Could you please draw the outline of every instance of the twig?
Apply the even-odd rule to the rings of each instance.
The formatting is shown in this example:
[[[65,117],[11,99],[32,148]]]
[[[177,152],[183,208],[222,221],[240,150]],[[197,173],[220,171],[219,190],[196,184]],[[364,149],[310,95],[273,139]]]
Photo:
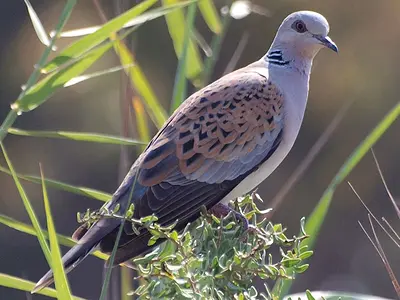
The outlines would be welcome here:
[[[373,156],[377,169],[381,178],[382,182],[389,197],[394,207],[398,217],[400,220],[400,209],[396,203],[393,196],[390,191],[384,178],[383,173],[381,169],[378,161],[373,149],[371,147],[371,152]]]
[[[379,221],[368,207],[357,192],[350,182],[348,182],[348,184],[356,196],[360,201],[368,212],[374,219],[382,229],[397,246],[398,247],[400,247],[399,243],[394,239],[388,231]]]
[[[384,217],[382,217],[383,222],[385,223],[396,237],[400,242],[400,237],[394,229]]]
[[[387,258],[385,254],[382,246],[379,240],[372,222],[371,215],[368,215],[368,217],[371,227],[376,243],[377,248],[379,249],[380,255],[391,280],[397,294],[400,299],[400,286],[396,278]]]
[[[235,69],[238,62],[243,53],[246,46],[248,42],[250,36],[248,32],[245,32],[242,36],[237,47],[236,47],[235,51],[225,69],[223,73],[223,75],[227,74],[231,72]]]
[[[281,204],[286,196],[308,168],[323,147],[327,142],[346,114],[351,106],[354,102],[354,99],[344,104],[336,114],[334,118],[316,142],[309,151],[305,158],[298,166],[277,194],[271,201],[271,207],[274,209],[267,215],[272,218],[272,215],[277,209]]]

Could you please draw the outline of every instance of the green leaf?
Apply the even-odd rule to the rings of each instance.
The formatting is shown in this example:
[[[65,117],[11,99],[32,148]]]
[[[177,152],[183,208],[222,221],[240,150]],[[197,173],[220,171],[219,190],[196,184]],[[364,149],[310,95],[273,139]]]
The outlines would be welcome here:
[[[310,236],[310,238],[303,241],[301,245],[309,245],[309,250],[313,246],[317,238],[320,228],[327,213],[334,193],[337,187],[349,174],[356,166],[370,149],[379,139],[400,115],[400,101],[383,119],[353,152],[342,166],[331,182],[319,201],[319,202],[311,214],[307,219],[305,230]]]
[[[185,17],[184,13],[182,9],[171,12],[165,16],[169,32],[171,37],[173,41],[175,51],[178,58],[181,57],[184,47],[185,25]],[[186,65],[186,74],[189,79],[194,80],[199,76],[201,72],[203,67],[199,50],[196,43],[191,40],[190,39],[188,49],[188,60],[191,63]],[[163,6],[166,7],[179,3],[179,0],[162,0]]]
[[[8,129],[9,134],[24,136],[36,137],[51,138],[66,139],[78,141],[82,141],[99,143],[103,143],[121,145],[146,145],[146,143],[140,141],[127,138],[109,135],[95,133],[83,132],[57,131],[32,131],[15,128]]]
[[[193,3],[189,6],[186,21],[185,32],[183,44],[183,50],[180,56],[175,78],[173,94],[171,105],[170,113],[173,113],[186,98],[187,96],[187,85],[185,73],[186,68],[188,61],[188,51],[190,38],[192,34],[193,27],[196,14],[196,3]]]
[[[193,2],[194,1],[182,1],[177,4],[165,7],[156,8],[148,11],[133,19],[126,23],[122,28],[128,28],[134,26],[140,25],[165,15],[174,10],[184,7]],[[93,33],[102,28],[102,26],[93,26],[71,30],[65,31],[58,36],[63,37],[78,37],[87,35]]]
[[[64,300],[72,299],[72,297],[61,257],[61,253],[59,247],[55,227],[53,221],[45,183],[42,168],[41,171],[41,175],[43,192],[43,196],[48,228],[50,245],[51,250],[52,264],[52,268],[54,275],[55,287],[56,287],[58,299]]]
[[[23,89],[19,96],[17,101],[23,98],[28,90],[36,83],[40,75],[39,70],[46,62],[54,45],[59,33],[61,32],[63,28],[70,16],[75,5],[78,0],[68,0],[64,7],[58,22],[56,26],[55,33],[50,42],[50,46],[45,49],[36,66],[25,85],[25,89]],[[15,121],[20,113],[19,109],[13,109],[13,106],[0,127],[0,141],[3,141],[8,132],[8,128],[12,126]]]
[[[13,178],[16,186],[23,202],[25,209],[28,214],[33,226],[40,245],[43,252],[50,267],[52,262],[50,250],[46,241],[39,222],[34,211],[32,206],[21,184],[10,160],[5,149],[3,144],[1,142],[0,145],[4,156]]]
[[[318,234],[328,212],[335,191],[338,185],[345,180],[345,179],[361,160],[370,149],[373,146],[400,115],[400,101],[378,124],[351,154],[339,170],[327,188],[313,211],[307,219],[305,230],[311,237],[301,242],[301,246],[309,245],[308,249],[311,249],[316,241]],[[284,281],[281,291],[281,295],[287,294],[293,282],[292,280],[284,280]]]
[[[1,223],[8,227],[13,229],[30,235],[37,236],[35,229],[32,226],[22,222],[16,220],[7,216],[0,214],[0,223]],[[60,243],[61,244],[68,247],[72,247],[77,243],[71,238],[63,235],[57,234],[57,238]],[[107,260],[109,256],[99,251],[96,251],[91,254],[93,255],[104,260]],[[46,230],[42,230],[43,234],[47,239],[48,237],[48,233]]]
[[[281,261],[282,265],[287,268],[292,267],[298,264],[301,260],[302,259],[296,258],[288,258],[290,259],[285,259]]]
[[[132,67],[132,65],[127,65],[125,66],[118,66],[106,69],[106,70],[99,71],[88,74],[78,76],[74,78],[73,78],[66,83],[65,82],[64,87],[70,87],[88,80],[91,79],[102,76],[107,75]]]
[[[221,33],[222,29],[222,26],[220,18],[217,10],[212,0],[199,0],[198,3],[199,8],[204,19],[208,26],[213,32],[217,34]]]
[[[40,81],[26,92],[25,96],[15,102],[12,106],[13,110],[22,111],[26,112],[34,109],[38,106],[43,103],[57,90],[63,87],[71,79],[81,74],[108,51],[112,47],[112,43],[108,43],[93,50],[77,61],[71,64],[59,71],[49,75]]]
[[[309,290],[307,290],[306,293],[307,299],[310,300],[315,300],[315,298],[314,298]]]
[[[303,264],[303,265],[295,267],[295,271],[300,274],[301,273],[305,272],[309,267],[309,264]]]
[[[62,182],[50,179],[45,179],[46,184],[52,187],[62,190],[81,195],[105,202],[110,200],[112,197],[112,195],[104,192],[89,188],[85,187],[77,186],[70,185]],[[26,175],[15,173],[17,177],[23,180],[35,183],[41,184],[41,178],[36,176]],[[12,172],[11,172],[5,168],[0,166],[0,171],[9,175],[12,175]]]
[[[170,238],[176,242],[178,241],[178,235],[177,231],[174,230],[170,235]]]
[[[46,46],[49,47],[50,45],[50,41],[49,37],[40,20],[34,9],[31,4],[28,0],[24,0],[31,20],[35,31],[37,35],[39,40]]]
[[[73,43],[69,46],[59,53],[59,55],[52,60],[45,66],[41,69],[43,73],[48,73],[55,70],[64,64],[78,58],[87,51],[98,45],[110,37],[111,34],[121,29],[125,24],[145,11],[155,4],[158,0],[146,0],[122,14],[106,23],[98,30],[91,34],[84,37]]]
[[[299,258],[302,260],[304,260],[312,256],[313,255],[313,251],[306,251],[302,253],[299,255]]]
[[[147,115],[142,102],[140,98],[136,96],[135,95],[132,99],[132,105],[135,112],[136,128],[138,132],[140,139],[143,141],[150,142],[151,138],[149,130],[148,121]],[[145,149],[145,145],[141,148],[142,152]]]
[[[213,36],[211,43],[212,55],[206,58],[204,62],[204,67],[203,72],[201,76],[201,85],[202,87],[206,86],[209,82],[214,70],[217,59],[218,60],[220,53],[222,43],[224,39],[230,23],[232,18],[227,13],[223,18],[222,25],[222,29],[220,33]]]
[[[0,285],[6,287],[23,291],[30,292],[36,284],[32,282],[21,278],[20,278],[2,273],[0,273]],[[51,288],[45,288],[40,291],[36,293],[39,294],[58,299],[60,299],[56,290]],[[77,300],[84,300],[84,298],[76,297],[72,297],[72,299]]]
[[[118,40],[116,40],[114,45],[114,49],[120,59],[121,65],[134,65],[128,70],[125,71],[129,76],[132,84],[134,88],[138,93],[146,106],[147,112],[157,128],[161,128],[164,124],[168,117],[167,113],[160,103],[155,94],[151,86],[144,73],[136,61],[133,55],[124,44]]]

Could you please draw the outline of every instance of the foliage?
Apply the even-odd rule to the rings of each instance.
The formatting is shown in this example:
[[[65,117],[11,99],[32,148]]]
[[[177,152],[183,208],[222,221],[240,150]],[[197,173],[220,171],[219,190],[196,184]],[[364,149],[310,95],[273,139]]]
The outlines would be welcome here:
[[[220,17],[212,0],[187,1],[165,0],[161,1],[145,0],[101,26],[67,32],[62,31],[77,1],[67,0],[54,31],[48,36],[31,4],[25,0],[32,23],[39,39],[46,47],[22,91],[11,107],[10,111],[0,127],[0,143],[9,134],[36,137],[69,139],[69,140],[126,145],[141,145],[149,140],[150,136],[147,130],[147,115],[158,129],[164,123],[168,116],[135,57],[122,41],[140,25],[161,16],[165,17],[174,48],[179,62],[176,73],[173,100],[171,110],[175,109],[186,97],[187,79],[197,88],[207,84],[213,72],[224,37],[233,15],[231,10]],[[259,210],[254,202],[256,194],[235,200],[230,204],[247,218],[252,226],[247,230],[237,224],[236,216],[232,214],[220,219],[204,210],[201,218],[181,233],[175,231],[173,225],[163,227],[157,224],[157,217],[151,216],[137,220],[132,219],[134,206],[124,216],[118,215],[118,210],[94,212],[87,211],[79,220],[83,222],[93,222],[100,217],[121,218],[132,223],[134,230],[148,230],[152,233],[151,246],[160,239],[167,240],[145,256],[134,260],[142,285],[130,293],[142,299],[170,298],[175,299],[257,299],[261,298],[278,299],[287,294],[295,275],[303,272],[309,267],[304,261],[314,253],[310,249],[314,245],[326,216],[336,187],[348,176],[368,150],[384,133],[400,114],[400,103],[392,110],[351,155],[328,187],[306,224],[302,219],[299,237],[288,238],[281,224],[274,224],[261,217],[265,212]],[[22,112],[28,112],[43,104],[55,93],[62,89],[94,77],[111,73],[123,69],[130,78],[130,83],[137,95],[131,100],[141,141],[137,140],[94,133],[82,133],[62,131],[35,131],[12,128],[13,123]],[[69,237],[56,234],[51,216],[45,185],[108,202],[112,195],[92,189],[68,184],[42,177],[22,175],[15,171],[2,144],[8,168],[0,167],[0,171],[12,175],[32,224],[26,224],[0,214],[0,223],[25,233],[37,236],[44,254],[51,266],[58,265],[58,280],[64,287],[68,286],[63,273],[57,243],[73,247],[74,243]],[[49,225],[48,231],[42,229],[31,204],[19,179],[42,184],[46,203],[46,214]],[[121,66],[104,71],[83,75],[85,71],[113,47],[120,60]],[[210,46],[204,44],[193,24],[196,14],[196,6],[213,35]],[[0,285],[28,291],[34,286],[32,282],[0,273]],[[59,39],[74,32],[84,36],[55,54],[53,60],[49,59],[52,51],[57,51],[56,43]],[[57,287],[57,291],[47,288],[40,293],[61,299],[72,298],[68,290]],[[263,293],[256,290],[253,282],[257,277],[268,282]],[[278,256],[273,259],[271,253],[275,248],[280,250]],[[96,256],[107,260],[107,255],[95,251]],[[200,47],[206,54],[204,61],[200,54]],[[315,299],[307,290],[306,299]],[[250,5],[249,1],[235,1],[237,3]],[[304,228],[312,236],[308,240]],[[50,236],[51,248],[46,241]],[[160,1],[162,6],[153,8]],[[121,33],[122,28],[131,28]]]
[[[174,230],[174,224],[164,227],[157,224],[157,217],[151,216],[137,220],[132,218],[134,206],[132,205],[126,216],[126,220],[132,223],[132,228],[137,233],[141,230],[148,230],[152,235],[148,245],[154,245],[160,238],[167,241],[143,257],[134,259],[133,264],[138,271],[139,277],[145,283],[131,293],[137,295],[141,299],[255,299],[260,296],[269,299],[278,299],[279,293],[272,295],[267,285],[264,293],[259,293],[254,286],[254,280],[258,277],[264,280],[269,279],[273,282],[279,278],[292,279],[295,274],[304,272],[309,266],[303,262],[314,253],[307,250],[307,246],[300,246],[301,241],[308,238],[303,229],[304,218],[301,225],[302,233],[299,237],[288,238],[281,224],[273,224],[262,217],[267,211],[260,211],[254,201],[258,196],[254,193],[245,197],[239,198],[231,202],[232,207],[250,221],[249,228],[239,225],[235,215],[231,211],[226,217],[218,218],[203,209],[201,218],[193,224],[188,226],[180,233]],[[124,218],[119,214],[118,208],[112,211],[105,209],[95,212],[88,211],[82,216],[78,215],[78,221],[85,223],[91,223],[101,218]],[[279,259],[273,258],[270,251],[275,248],[279,248]],[[290,277],[287,272],[288,268],[293,268],[294,272]]]

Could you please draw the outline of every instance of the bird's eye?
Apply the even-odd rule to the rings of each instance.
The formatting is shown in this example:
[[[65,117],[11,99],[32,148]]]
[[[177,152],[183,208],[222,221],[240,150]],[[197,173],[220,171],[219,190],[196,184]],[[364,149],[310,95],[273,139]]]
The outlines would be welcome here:
[[[294,22],[292,26],[293,29],[300,33],[303,33],[307,31],[307,30],[306,26],[304,22],[300,20],[298,20]]]

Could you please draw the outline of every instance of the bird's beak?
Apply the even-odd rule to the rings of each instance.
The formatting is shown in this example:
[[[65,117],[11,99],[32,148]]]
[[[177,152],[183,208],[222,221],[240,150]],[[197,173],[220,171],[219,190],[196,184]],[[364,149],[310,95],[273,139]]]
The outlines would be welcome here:
[[[338,48],[336,44],[332,41],[330,37],[327,36],[315,35],[314,36],[321,44],[337,53],[338,52]]]

